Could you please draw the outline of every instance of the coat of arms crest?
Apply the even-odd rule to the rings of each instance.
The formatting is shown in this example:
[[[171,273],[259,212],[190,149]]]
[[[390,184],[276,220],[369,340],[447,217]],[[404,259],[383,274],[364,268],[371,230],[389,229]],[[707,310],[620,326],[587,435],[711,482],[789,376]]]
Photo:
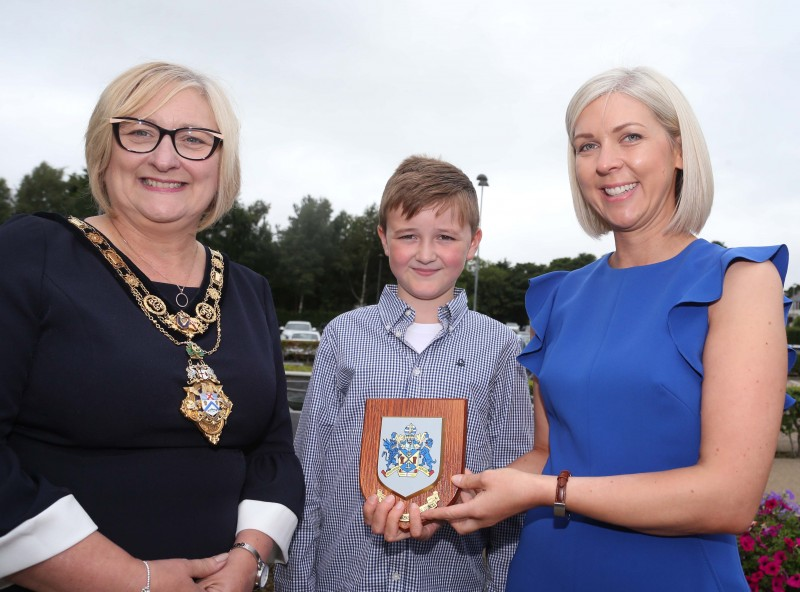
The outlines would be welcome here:
[[[380,500],[391,492],[410,503],[416,502],[422,511],[442,504],[449,505],[458,491],[449,479],[454,473],[463,472],[465,460],[467,403],[466,399],[408,398],[370,399],[366,401],[360,465],[360,485],[365,498],[376,493]],[[404,514],[400,522],[408,521],[408,514]]]
[[[441,446],[442,418],[383,417],[381,429],[382,452],[378,461],[379,481],[392,490],[406,497],[418,492],[434,484],[438,479],[438,468]]]

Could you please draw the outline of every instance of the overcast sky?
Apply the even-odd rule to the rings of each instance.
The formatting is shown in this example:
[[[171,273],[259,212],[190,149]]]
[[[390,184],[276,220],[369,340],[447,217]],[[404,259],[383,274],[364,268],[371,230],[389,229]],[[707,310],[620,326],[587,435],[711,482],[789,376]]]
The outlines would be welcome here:
[[[243,202],[260,199],[270,204],[269,223],[284,226],[303,195],[329,198],[335,210],[358,214],[380,198],[386,180],[404,157],[418,152],[443,158],[462,168],[471,179],[484,173],[490,182],[484,193],[482,259],[546,263],[554,258],[612,251],[613,241],[588,239],[575,221],[566,172],[565,108],[574,91],[588,78],[611,67],[649,65],[676,81],[695,109],[710,147],[716,184],[715,206],[702,236],[731,246],[787,243],[793,256],[786,284],[800,283],[800,120],[798,113],[800,81],[800,2],[793,0],[604,0],[492,0],[310,0],[72,1],[4,0],[0,22],[0,124],[4,137],[0,173],[13,189],[41,161],[79,173],[83,167],[83,133],[100,91],[119,73],[137,63],[159,59],[185,64],[219,80],[230,94],[242,124]]]

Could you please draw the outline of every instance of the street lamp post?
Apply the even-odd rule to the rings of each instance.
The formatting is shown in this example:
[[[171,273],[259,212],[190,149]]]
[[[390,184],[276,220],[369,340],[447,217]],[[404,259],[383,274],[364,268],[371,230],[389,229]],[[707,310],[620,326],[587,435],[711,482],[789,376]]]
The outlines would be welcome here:
[[[479,275],[480,263],[479,248],[477,248],[475,256],[475,269],[474,282],[473,305],[473,310],[478,311],[478,293]],[[482,224],[482,212],[483,188],[488,186],[488,180],[487,176],[483,174],[479,174],[476,179],[480,188],[479,219],[479,224]]]

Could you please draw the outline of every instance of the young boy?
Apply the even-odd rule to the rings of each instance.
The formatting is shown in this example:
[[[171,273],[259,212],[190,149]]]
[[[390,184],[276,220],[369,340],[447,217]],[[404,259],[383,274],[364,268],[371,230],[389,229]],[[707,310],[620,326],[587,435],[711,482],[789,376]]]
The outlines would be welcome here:
[[[276,568],[277,591],[352,591],[459,592],[504,591],[508,567],[515,550],[522,519],[517,516],[486,530],[462,537],[446,524],[435,530],[428,540],[409,538],[392,543],[373,533],[362,517],[363,498],[359,485],[359,462],[365,399],[389,397],[424,398],[468,398],[467,467],[474,472],[502,467],[531,449],[533,433],[532,411],[525,372],[515,361],[520,349],[514,332],[492,319],[468,309],[465,291],[454,287],[467,261],[475,256],[481,238],[476,190],[464,173],[447,162],[415,155],[403,161],[387,183],[380,206],[378,233],[398,285],[386,285],[378,304],[344,313],[328,324],[321,339],[294,445],[304,469],[307,490],[304,514],[291,545],[288,564]]]

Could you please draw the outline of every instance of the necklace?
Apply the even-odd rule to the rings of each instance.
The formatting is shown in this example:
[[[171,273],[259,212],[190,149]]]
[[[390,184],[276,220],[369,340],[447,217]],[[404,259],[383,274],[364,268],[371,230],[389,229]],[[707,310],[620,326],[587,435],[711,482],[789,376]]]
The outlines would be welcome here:
[[[220,435],[231,412],[233,403],[223,392],[223,387],[212,368],[203,359],[216,352],[221,345],[221,314],[220,305],[224,276],[224,262],[220,253],[211,249],[211,262],[210,281],[203,300],[196,307],[196,316],[192,317],[183,310],[171,315],[162,299],[151,293],[127,265],[124,260],[102,234],[89,224],[70,215],[67,219],[82,232],[88,240],[97,248],[130,290],[141,310],[159,331],[175,345],[184,347],[189,359],[186,369],[188,386],[182,388],[186,394],[179,408],[184,417],[191,420],[212,444],[218,444]],[[203,334],[210,324],[216,322],[216,342],[208,352],[192,341],[195,335]],[[170,330],[179,333],[188,339],[181,341],[170,334]]]
[[[195,262],[197,258],[197,252],[200,244],[195,241],[195,248],[193,252],[193,257],[192,264],[189,270],[183,285],[173,284],[178,288],[179,292],[175,297],[175,302],[178,307],[183,309],[188,305],[189,299],[184,291],[187,284],[195,267]],[[110,217],[108,219],[112,226],[125,244],[138,257],[150,267],[168,283],[172,284],[172,282],[157,268],[147,259],[136,250],[127,240]]]

